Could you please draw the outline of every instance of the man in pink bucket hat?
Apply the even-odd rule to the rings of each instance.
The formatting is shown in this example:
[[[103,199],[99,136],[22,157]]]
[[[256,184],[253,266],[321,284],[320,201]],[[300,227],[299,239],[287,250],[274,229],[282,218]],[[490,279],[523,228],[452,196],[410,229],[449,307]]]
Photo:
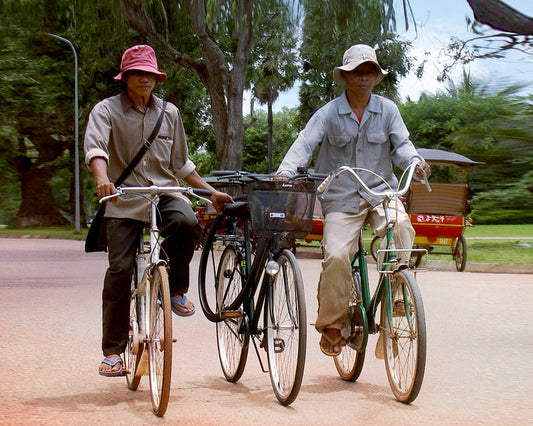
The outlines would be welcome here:
[[[418,154],[409,137],[409,133],[396,106],[392,101],[372,93],[373,88],[389,73],[381,68],[374,49],[368,45],[357,44],[345,51],[342,65],[334,68],[333,77],[336,83],[345,87],[343,94],[325,105],[314,114],[292,145],[278,169],[278,175],[293,175],[299,167],[307,167],[317,149],[314,168],[317,173],[328,174],[341,166],[362,167],[370,170],[383,177],[391,187],[397,186],[397,179],[393,173],[393,163],[403,169],[414,161],[422,161],[420,167],[430,176],[430,167]],[[322,210],[325,216],[323,239],[324,258],[318,286],[318,316],[314,326],[321,334],[320,347],[323,353],[330,356],[340,355],[344,343],[343,334],[352,283],[351,260],[358,249],[358,234],[367,219],[377,235],[383,236],[385,229],[384,211],[380,200],[373,198],[358,187],[347,173],[333,180],[327,193],[321,199]],[[396,236],[405,248],[412,248],[415,232],[401,203],[391,203],[391,207],[396,210],[400,231]],[[362,174],[366,184],[377,192],[383,191],[386,185],[374,176]]]
[[[156,56],[154,51],[149,45],[136,45],[126,50],[123,54],[121,63],[120,72],[113,78],[119,81],[123,80],[123,74],[130,70],[135,70],[148,72],[154,74],[156,77],[157,82],[162,83],[166,78],[166,74],[159,71]]]
[[[195,170],[196,166],[189,158],[184,128],[179,110],[174,104],[164,102],[152,93],[156,83],[166,80],[166,74],[160,71],[154,50],[149,45],[137,45],[126,50],[122,56],[120,71],[114,78],[122,83],[122,93],[100,101],[90,112],[84,141],[85,161],[94,178],[97,196],[101,198],[116,192],[114,183],[139,151],[152,132],[161,113],[163,118],[159,129],[149,149],[124,181],[124,186],[179,186],[179,178],[192,187],[208,189],[212,192],[211,199],[218,211],[224,204],[232,201],[230,196],[216,190],[204,181]],[[125,349],[129,330],[130,285],[134,266],[136,245],[144,223],[147,219],[148,202],[139,197],[119,199],[106,203],[104,225],[106,230],[109,267],[104,278],[103,299],[103,328],[102,349],[104,357],[98,372],[104,376],[119,376],[123,374],[123,362],[121,355]],[[178,195],[161,197],[158,206],[161,217],[161,234],[165,239],[162,244],[162,253],[166,254],[170,265],[169,278],[173,313],[182,316],[191,316],[195,310],[193,303],[185,297],[189,286],[189,266],[200,230],[190,202],[186,197]]]

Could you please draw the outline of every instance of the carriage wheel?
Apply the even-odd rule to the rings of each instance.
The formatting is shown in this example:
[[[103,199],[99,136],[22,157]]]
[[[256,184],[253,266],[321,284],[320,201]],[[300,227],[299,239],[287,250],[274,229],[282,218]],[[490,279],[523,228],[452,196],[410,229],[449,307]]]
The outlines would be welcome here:
[[[464,271],[466,265],[467,253],[467,249],[465,237],[461,236],[457,239],[455,247],[453,251],[453,255],[456,265],[456,269],[460,272]]]

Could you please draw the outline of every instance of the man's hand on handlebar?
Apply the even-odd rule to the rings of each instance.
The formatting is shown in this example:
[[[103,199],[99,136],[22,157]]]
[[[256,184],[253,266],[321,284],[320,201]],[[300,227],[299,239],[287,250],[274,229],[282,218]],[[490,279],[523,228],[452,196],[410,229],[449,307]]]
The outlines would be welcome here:
[[[113,183],[105,176],[105,178],[101,178],[95,177],[95,184],[96,194],[99,199],[117,193],[116,189]],[[112,197],[111,202],[116,203],[117,199]]]
[[[279,182],[286,182],[288,179],[289,181],[290,175],[286,172],[281,172],[276,174],[272,177],[274,181]]]
[[[210,198],[214,206],[218,213],[222,213],[222,210],[225,204],[232,203],[233,203],[233,199],[230,195],[223,192],[217,191],[215,190],[212,194]]]
[[[425,161],[418,164],[417,165],[415,172],[416,177],[420,180],[422,180],[425,178],[429,179],[431,175],[431,168],[429,164]],[[425,172],[425,177],[424,175]]]

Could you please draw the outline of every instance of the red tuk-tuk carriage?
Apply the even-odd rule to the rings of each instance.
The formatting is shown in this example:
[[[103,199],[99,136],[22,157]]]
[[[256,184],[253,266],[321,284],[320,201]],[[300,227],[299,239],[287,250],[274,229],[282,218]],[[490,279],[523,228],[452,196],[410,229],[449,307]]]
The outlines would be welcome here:
[[[459,154],[437,149],[418,149],[419,154],[432,166],[432,173],[434,177],[445,182],[431,182],[432,191],[428,192],[424,184],[416,182],[412,182],[407,202],[407,211],[416,233],[414,248],[426,248],[429,254],[445,254],[453,256],[457,271],[464,271],[467,259],[467,246],[463,234],[466,226],[472,226],[467,216],[470,204],[470,192],[468,181],[472,167],[476,164],[481,164]],[[417,252],[411,259],[412,266],[419,266],[424,255]],[[440,249],[437,247],[449,247],[449,250]]]

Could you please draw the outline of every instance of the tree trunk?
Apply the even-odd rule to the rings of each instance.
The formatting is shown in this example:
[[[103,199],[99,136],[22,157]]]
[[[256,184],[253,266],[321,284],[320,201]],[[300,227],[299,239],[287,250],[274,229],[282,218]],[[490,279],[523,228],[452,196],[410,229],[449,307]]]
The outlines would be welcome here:
[[[52,173],[42,167],[38,168],[25,157],[21,158],[9,160],[15,168],[21,182],[21,187],[22,201],[13,227],[18,228],[37,227],[60,226],[67,225],[68,221],[61,214],[55,203],[49,183]]]
[[[527,16],[498,0],[467,0],[474,14],[476,20],[493,28],[494,29],[520,35],[533,35],[533,18]]]
[[[242,112],[242,99],[248,62],[252,42],[253,0],[241,0],[235,7],[235,12],[238,16],[238,25],[233,36],[237,43],[231,68],[226,59],[226,55],[211,37],[207,30],[205,0],[190,1],[188,5],[193,27],[197,38],[202,47],[203,60],[197,60],[184,57],[160,34],[156,31],[144,0],[123,0],[121,4],[124,16],[130,26],[145,36],[154,40],[167,56],[177,64],[191,70],[203,80],[209,92],[213,121],[213,127],[216,140],[216,151],[218,167],[222,169],[240,169],[242,165],[242,152],[244,132],[244,126]]]
[[[268,173],[271,173],[273,168],[273,111],[272,106],[273,102],[270,98],[267,104],[268,116]]]

